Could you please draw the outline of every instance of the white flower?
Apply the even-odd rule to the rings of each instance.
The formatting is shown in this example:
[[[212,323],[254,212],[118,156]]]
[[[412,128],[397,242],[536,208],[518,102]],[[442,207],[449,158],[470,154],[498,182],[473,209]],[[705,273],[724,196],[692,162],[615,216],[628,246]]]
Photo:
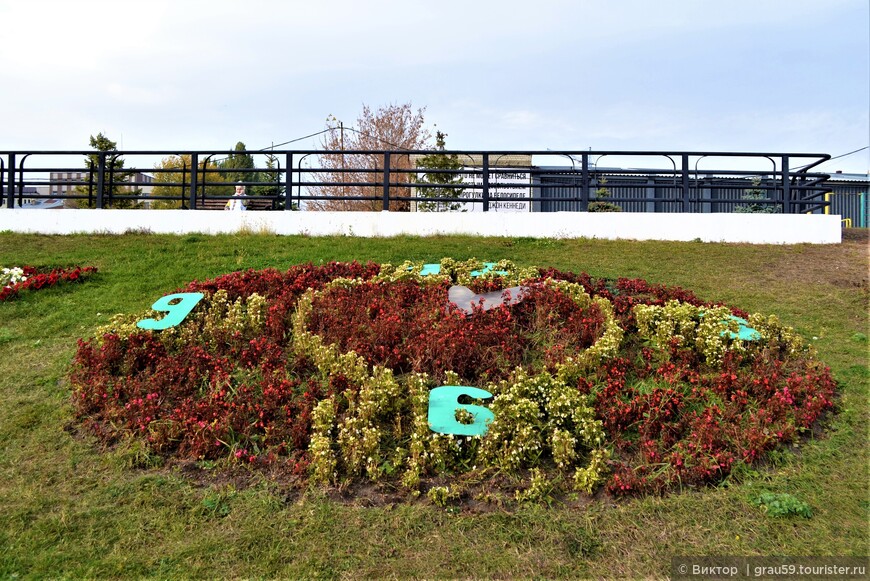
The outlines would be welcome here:
[[[0,272],[0,286],[5,287],[10,287],[18,283],[23,282],[28,278],[24,276],[24,269],[17,267],[13,267],[9,268],[3,268]]]

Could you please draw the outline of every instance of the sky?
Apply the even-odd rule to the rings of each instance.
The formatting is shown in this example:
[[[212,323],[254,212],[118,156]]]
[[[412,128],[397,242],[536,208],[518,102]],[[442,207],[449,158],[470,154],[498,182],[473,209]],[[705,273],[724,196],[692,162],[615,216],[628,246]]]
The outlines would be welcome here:
[[[0,120],[0,150],[87,150],[89,136],[102,132],[125,150],[231,149],[239,140],[255,150],[322,131],[330,114],[352,127],[364,104],[373,108],[409,102],[424,111],[427,127],[446,132],[448,149],[803,152],[839,155],[870,146],[870,2],[866,0],[605,0],[465,1],[319,0],[314,1],[242,0],[0,0]],[[825,171],[869,172],[869,149],[824,164]],[[317,147],[317,137],[284,146],[305,149]]]

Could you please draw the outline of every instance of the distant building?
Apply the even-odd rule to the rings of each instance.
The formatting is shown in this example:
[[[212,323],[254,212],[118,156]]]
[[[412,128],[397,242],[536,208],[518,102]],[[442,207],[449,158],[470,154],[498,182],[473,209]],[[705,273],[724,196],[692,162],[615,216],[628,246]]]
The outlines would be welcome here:
[[[490,201],[490,211],[505,212],[539,212],[580,211],[580,177],[574,167],[556,166],[545,167],[533,165],[531,156],[514,154],[502,156],[491,154],[489,158],[489,174],[490,196],[503,199]],[[608,201],[618,205],[626,212],[679,212],[682,205],[674,176],[655,171],[597,167],[590,171],[590,195],[599,188],[606,188],[610,194]],[[836,172],[824,184],[832,192],[818,196],[818,202],[830,202],[829,208],[814,208],[811,213],[840,215],[846,227],[868,228],[868,206],[870,202],[870,175]],[[727,213],[746,203],[740,201],[753,186],[752,179],[745,177],[722,176],[712,172],[704,175],[693,174],[693,191],[699,212]],[[469,172],[462,179],[470,186],[463,190],[460,198],[480,198],[482,189],[482,155],[459,155],[463,171]],[[461,203],[459,211],[481,211],[482,203]],[[767,177],[765,184],[772,189],[780,182]],[[419,187],[413,196],[420,198],[425,196]],[[415,165],[420,156],[413,156],[412,161]],[[418,167],[418,177],[426,171]],[[411,210],[421,210],[414,203]]]
[[[868,227],[868,204],[870,204],[870,174],[861,174],[834,172],[826,183],[833,191],[825,196],[832,204],[826,213],[840,215],[843,219],[847,226],[864,228]]]
[[[49,197],[73,195],[82,192],[87,192],[89,185],[96,192],[96,175],[92,179],[88,172],[51,172],[49,180]],[[133,172],[127,181],[131,185],[125,186],[125,190],[130,193],[138,189],[143,194],[150,194],[153,188],[154,176],[140,172]],[[64,207],[71,208],[78,208],[78,199],[65,199]],[[145,202],[146,207],[150,204]]]
[[[495,154],[489,156],[488,165],[490,172],[488,178],[490,196],[501,199],[490,201],[489,211],[514,213],[531,211],[532,180],[530,171],[532,167],[532,156],[527,154]],[[469,185],[456,197],[465,198],[478,198],[482,197],[483,175],[483,156],[479,154],[459,154],[456,159],[463,165],[459,171],[466,172],[462,178],[462,183]],[[483,212],[483,204],[479,202],[460,202],[454,211],[469,212]],[[425,189],[417,188],[414,197],[425,198]],[[421,155],[414,155],[411,160],[415,167]],[[412,206],[412,211],[419,211],[416,201]],[[425,168],[417,168],[420,176],[425,173]]]
[[[43,199],[45,199],[41,188],[34,186],[25,186],[20,194],[21,194],[19,203],[19,192],[15,190],[15,202],[16,206],[20,203],[25,204],[29,204],[37,202]],[[8,191],[5,185],[2,188],[2,202],[0,204],[5,206],[7,193]]]
[[[20,192],[17,183],[15,187],[15,206],[27,206],[43,208],[54,207],[78,208],[79,199],[65,197],[87,194],[89,186],[96,194],[96,179],[90,177],[89,172],[77,171],[67,172],[50,172],[48,180],[33,180],[42,185],[25,185]],[[148,174],[134,171],[130,174],[125,186],[120,191],[125,194],[137,192],[141,195],[150,195],[153,189],[154,176]],[[0,207],[5,206],[7,202],[7,184],[2,184],[0,200]],[[150,205],[150,201],[141,201],[146,208]]]

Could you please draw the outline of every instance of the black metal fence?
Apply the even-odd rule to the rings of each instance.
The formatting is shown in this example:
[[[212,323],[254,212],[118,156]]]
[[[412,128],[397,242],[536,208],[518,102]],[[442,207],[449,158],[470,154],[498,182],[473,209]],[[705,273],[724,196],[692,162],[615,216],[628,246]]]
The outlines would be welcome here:
[[[421,151],[387,150],[357,151],[291,150],[247,151],[203,150],[195,151],[0,151],[0,180],[4,207],[33,207],[33,200],[62,199],[67,207],[220,209],[232,197],[234,185],[246,185],[249,209],[282,210],[338,209],[359,210],[469,210],[588,211],[594,202],[612,203],[629,212],[730,212],[748,204],[784,213],[823,212],[831,206],[829,175],[811,170],[831,157],[825,154],[713,152],[548,151]],[[623,169],[603,166],[600,161],[628,158],[643,165],[663,164],[665,169]],[[248,154],[258,162],[255,168],[228,167],[221,161],[232,155]],[[452,167],[431,163],[433,155],[456,160]],[[430,167],[419,166],[425,155]]]

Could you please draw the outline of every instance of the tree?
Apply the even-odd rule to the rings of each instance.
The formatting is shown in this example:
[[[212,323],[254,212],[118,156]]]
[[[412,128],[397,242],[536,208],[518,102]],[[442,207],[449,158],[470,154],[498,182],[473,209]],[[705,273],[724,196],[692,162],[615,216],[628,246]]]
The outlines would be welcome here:
[[[606,186],[607,182],[607,178],[603,176],[598,180],[599,186],[595,193],[596,195],[596,201],[590,202],[587,208],[587,212],[621,212],[622,210],[621,206],[611,202],[605,201],[611,196],[611,192]]]
[[[165,158],[155,167],[156,171],[151,195],[157,197],[176,198],[165,200],[156,200],[152,202],[151,207],[157,209],[174,209],[186,207],[191,189],[191,157],[188,153],[184,155],[173,155]],[[223,177],[217,173],[218,167],[213,161],[200,160],[198,164],[198,183],[199,195],[202,196],[202,173],[205,168],[209,169],[208,178],[209,185],[215,182],[224,182]],[[220,196],[231,195],[233,189],[229,186],[216,186],[208,185],[207,194]],[[183,197],[184,203],[179,199]]]
[[[326,171],[317,175],[325,185],[312,188],[312,193],[334,197],[377,198],[373,200],[356,199],[348,200],[331,199],[309,202],[307,207],[317,210],[379,211],[383,209],[382,195],[383,191],[382,181],[385,155],[381,153],[352,153],[361,150],[378,151],[391,150],[390,166],[392,183],[410,183],[412,179],[412,164],[409,154],[396,153],[397,150],[425,149],[431,136],[424,126],[424,108],[414,112],[410,103],[380,107],[375,113],[365,104],[355,127],[347,127],[333,116],[327,118],[327,131],[321,142],[321,148],[326,151],[319,156],[320,167]],[[406,186],[392,186],[389,196],[410,197],[410,188]],[[409,211],[410,201],[390,201],[390,209],[396,211]],[[332,185],[338,182],[369,182],[371,186],[347,185]],[[405,170],[409,173],[400,173],[396,170]]]
[[[120,155],[106,154],[105,159],[103,194],[103,206],[111,206],[115,208],[130,208],[139,203],[135,200],[125,199],[119,199],[118,196],[136,196],[141,195],[141,190],[124,185],[131,179],[132,172],[123,170],[125,162]],[[117,151],[117,143],[111,140],[100,132],[95,136],[91,135],[89,141],[90,147],[96,150],[96,153],[87,154],[85,158],[86,171],[90,173],[93,185],[89,193],[89,186],[76,186],[76,194],[86,195],[90,194],[91,200],[85,199],[79,199],[77,205],[81,208],[96,207],[98,176],[101,156],[100,152],[112,152]]]
[[[282,179],[282,172],[278,169],[279,165],[277,156],[266,152],[266,166],[265,170],[256,174],[256,181],[261,183],[274,185],[257,185],[252,188],[253,195],[274,197],[275,196],[283,196],[285,188],[280,184]],[[275,206],[283,208],[283,200],[279,200]]]
[[[256,181],[256,173],[243,170],[251,170],[255,169],[255,165],[253,157],[249,154],[245,152],[246,146],[242,141],[238,141],[234,149],[235,153],[230,153],[228,157],[218,163],[218,167],[226,172],[223,176],[223,180],[234,183],[239,181],[246,182]]]
[[[765,192],[760,188],[762,179],[756,176],[752,178],[751,182],[753,187],[744,191],[743,199],[755,202],[744,205],[738,205],[734,207],[734,213],[759,213],[763,214],[778,213],[781,211],[779,204],[767,204],[757,203],[757,201],[766,200],[770,200]]]
[[[444,170],[458,170],[463,167],[456,154],[435,153],[417,159],[417,169]],[[455,186],[463,183],[461,175],[456,174],[427,172],[416,182],[420,184],[447,186]],[[463,188],[439,187],[417,188],[417,193],[420,198],[434,199],[453,198],[461,197]],[[432,211],[436,212],[455,211],[461,208],[462,204],[458,202],[430,201],[417,202],[418,211]],[[444,151],[446,143],[446,134],[440,131],[436,131],[436,150]]]

